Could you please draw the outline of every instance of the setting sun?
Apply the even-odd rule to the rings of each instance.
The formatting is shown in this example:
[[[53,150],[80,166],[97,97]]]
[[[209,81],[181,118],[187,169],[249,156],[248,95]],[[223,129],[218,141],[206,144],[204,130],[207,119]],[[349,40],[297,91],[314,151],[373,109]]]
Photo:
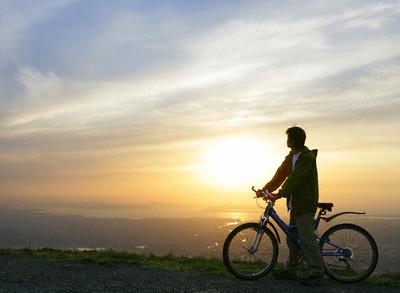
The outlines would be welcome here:
[[[211,143],[208,149],[203,153],[202,162],[202,176],[210,183],[216,185],[228,187],[250,186],[256,182],[265,177],[266,164],[261,164],[268,161],[268,148],[263,141],[245,137],[236,137],[223,139]]]

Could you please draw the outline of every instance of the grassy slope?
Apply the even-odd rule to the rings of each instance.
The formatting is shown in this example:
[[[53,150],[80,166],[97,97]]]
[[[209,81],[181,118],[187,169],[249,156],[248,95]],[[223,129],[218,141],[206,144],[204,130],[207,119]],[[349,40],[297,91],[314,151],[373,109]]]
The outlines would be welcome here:
[[[26,248],[24,249],[0,249],[0,255],[29,256],[34,256],[49,260],[75,260],[95,263],[103,265],[124,264],[132,264],[177,271],[194,270],[209,275],[217,275],[221,276],[228,273],[225,268],[221,259],[195,257],[191,258],[185,257],[178,257],[170,255],[163,256],[147,255],[149,256],[125,252],[108,250],[109,251],[85,251],[59,250],[46,248],[40,249],[34,249]],[[367,279],[367,283],[400,287],[400,273],[387,273],[389,274],[376,275],[372,276]],[[282,268],[282,264],[277,264],[274,269]]]

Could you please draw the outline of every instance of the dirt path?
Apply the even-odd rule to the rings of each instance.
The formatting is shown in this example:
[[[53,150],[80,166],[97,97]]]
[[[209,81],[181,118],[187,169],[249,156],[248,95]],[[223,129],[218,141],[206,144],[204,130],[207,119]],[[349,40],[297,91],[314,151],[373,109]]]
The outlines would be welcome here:
[[[267,276],[260,280],[252,282],[244,282],[229,276],[225,277],[218,277],[206,276],[196,272],[174,272],[158,269],[129,265],[112,265],[108,266],[71,260],[61,260],[51,261],[29,256],[4,256],[0,257],[0,292],[283,292],[287,293],[296,292],[330,292],[334,293],[351,292],[383,292],[387,293],[400,292],[400,289],[396,288],[379,286],[363,283],[352,285],[344,285],[328,280],[326,286],[322,288],[310,288],[301,286],[295,281],[276,281]]]

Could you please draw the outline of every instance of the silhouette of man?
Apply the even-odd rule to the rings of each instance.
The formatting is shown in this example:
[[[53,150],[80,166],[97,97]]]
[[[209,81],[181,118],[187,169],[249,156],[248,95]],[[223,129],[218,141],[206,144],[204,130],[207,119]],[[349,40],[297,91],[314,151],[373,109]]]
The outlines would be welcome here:
[[[323,284],[324,269],[318,244],[314,232],[314,216],[317,209],[317,205],[319,196],[318,189],[318,180],[316,160],[317,150],[310,150],[304,145],[306,137],[305,131],[299,127],[292,127],[286,130],[287,138],[287,145],[291,150],[282,163],[271,180],[259,192],[264,191],[268,192],[271,199],[286,198],[287,207],[290,212],[290,224],[296,224],[298,236],[300,240],[300,250],[287,236],[286,240],[289,250],[289,256],[284,270],[275,273],[274,277],[278,279],[297,279],[296,269],[300,263],[301,252],[309,268],[309,275],[303,278],[297,280],[301,283],[307,285],[319,285]],[[271,193],[280,187],[282,185],[281,189],[276,193]]]

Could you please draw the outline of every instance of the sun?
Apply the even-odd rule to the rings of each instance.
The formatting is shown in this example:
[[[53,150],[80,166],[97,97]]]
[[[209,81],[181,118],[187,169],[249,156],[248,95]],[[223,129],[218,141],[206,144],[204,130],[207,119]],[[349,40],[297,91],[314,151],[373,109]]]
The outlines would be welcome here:
[[[265,178],[268,168],[268,148],[265,142],[257,139],[246,137],[234,137],[232,138],[225,138],[212,142],[204,152],[201,157],[202,162],[201,166],[203,178],[210,184],[236,188],[239,187],[247,188],[252,185],[256,185]]]

